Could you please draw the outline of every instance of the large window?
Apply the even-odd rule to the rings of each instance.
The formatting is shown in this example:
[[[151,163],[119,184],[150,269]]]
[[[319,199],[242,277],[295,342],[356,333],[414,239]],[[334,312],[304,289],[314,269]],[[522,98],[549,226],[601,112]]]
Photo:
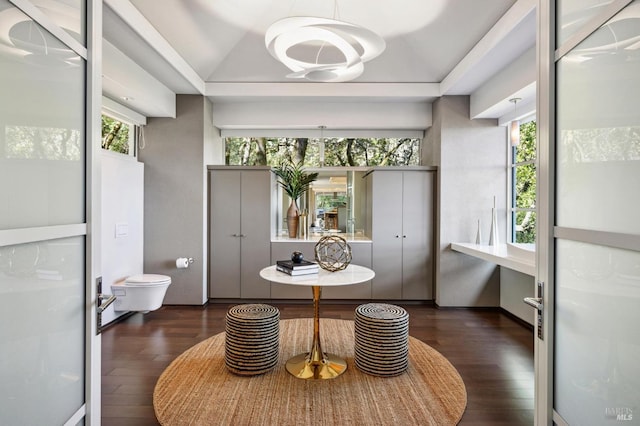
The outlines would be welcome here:
[[[511,165],[512,188],[511,199],[511,242],[535,244],[536,233],[536,121],[530,121],[520,125],[520,143],[512,148]]]
[[[276,165],[282,158],[287,158],[297,162],[302,161],[306,167],[374,166],[420,165],[420,139],[416,138],[288,138],[266,137],[226,137],[225,142],[226,165]]]

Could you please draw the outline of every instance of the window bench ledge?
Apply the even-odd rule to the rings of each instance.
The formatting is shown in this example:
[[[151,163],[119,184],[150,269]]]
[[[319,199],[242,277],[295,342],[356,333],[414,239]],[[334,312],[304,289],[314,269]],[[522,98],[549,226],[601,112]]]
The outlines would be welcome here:
[[[536,272],[535,257],[535,253],[531,251],[530,259],[523,256],[515,256],[509,252],[508,244],[500,244],[496,246],[482,245],[471,243],[451,243],[451,249],[483,260],[488,261],[507,268],[535,277]]]

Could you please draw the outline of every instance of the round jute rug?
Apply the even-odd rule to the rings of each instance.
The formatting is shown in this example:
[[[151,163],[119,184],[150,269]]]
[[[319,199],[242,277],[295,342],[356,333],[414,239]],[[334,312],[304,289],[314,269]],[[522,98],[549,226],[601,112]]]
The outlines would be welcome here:
[[[409,366],[407,372],[397,377],[381,378],[361,373],[354,365],[354,321],[326,319],[320,319],[322,347],[325,352],[336,354],[347,360],[347,371],[337,378],[325,380],[303,380],[290,375],[285,368],[286,361],[293,356],[309,350],[312,338],[313,323],[311,318],[280,321],[279,363],[274,370],[259,376],[237,376],[226,369],[224,359],[225,334],[220,333],[190,348],[173,361],[158,379],[153,396],[153,403],[157,419],[163,425],[433,425],[457,425],[465,409],[467,400],[465,385],[457,371],[444,356],[426,344],[413,337],[409,337]]]

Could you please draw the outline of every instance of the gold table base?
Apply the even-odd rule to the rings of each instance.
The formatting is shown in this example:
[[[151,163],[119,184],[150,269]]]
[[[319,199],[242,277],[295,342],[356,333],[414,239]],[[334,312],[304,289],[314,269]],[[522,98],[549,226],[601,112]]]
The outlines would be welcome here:
[[[327,353],[323,353],[320,342],[319,321],[319,305],[321,290],[321,286],[312,286],[314,307],[314,329],[312,347],[310,352],[297,355],[287,361],[286,366],[287,371],[296,377],[303,379],[331,379],[337,377],[346,371],[347,365],[345,360],[335,355]]]
[[[347,367],[346,361],[338,356],[331,354],[324,354],[324,359],[319,362],[310,362],[308,353],[304,353],[293,357],[287,361],[286,366],[287,371],[298,378],[305,379],[329,379],[337,377],[345,371]]]

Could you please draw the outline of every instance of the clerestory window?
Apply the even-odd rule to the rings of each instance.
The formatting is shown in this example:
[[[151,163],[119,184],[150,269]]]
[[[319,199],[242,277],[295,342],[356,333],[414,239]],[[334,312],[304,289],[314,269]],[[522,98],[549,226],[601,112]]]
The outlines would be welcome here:
[[[337,137],[323,138],[259,137],[225,137],[225,165],[277,165],[283,157],[297,162],[302,161],[304,166],[312,168],[323,167],[348,167],[420,165],[420,138],[343,138]]]

